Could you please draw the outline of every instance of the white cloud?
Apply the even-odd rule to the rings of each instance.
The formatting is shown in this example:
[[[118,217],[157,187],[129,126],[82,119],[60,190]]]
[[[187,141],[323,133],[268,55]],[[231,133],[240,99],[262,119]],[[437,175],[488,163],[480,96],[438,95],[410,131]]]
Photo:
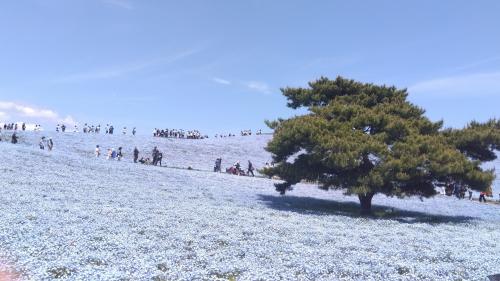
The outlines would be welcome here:
[[[493,56],[491,57],[490,57],[480,60],[455,68],[454,71],[461,71],[469,69],[476,68],[480,66],[487,65],[496,62],[500,60],[500,56]]]
[[[245,82],[246,87],[247,87],[252,90],[262,93],[266,94],[270,94],[272,92],[270,87],[267,83],[263,82],[255,81],[250,81],[246,83]]]
[[[8,101],[0,101],[0,117],[5,121],[9,120],[13,118],[20,118],[18,119],[28,118],[34,120],[40,120],[47,121],[53,123],[65,123],[69,125],[73,125],[77,123],[71,116],[67,116],[63,118],[58,115],[55,111],[47,109],[43,109],[25,105]],[[20,121],[18,120],[11,120],[14,121]]]
[[[169,64],[182,59],[186,58],[199,52],[201,49],[193,49],[182,52],[166,57],[149,60],[133,63],[126,65],[104,69],[90,71],[88,72],[76,73],[60,77],[54,80],[56,81],[54,82],[63,83],[80,82],[92,80],[98,80],[114,78],[126,75],[131,73],[140,71],[149,68],[160,65]]]
[[[500,96],[500,72],[493,72],[489,73],[479,73],[464,75],[444,77],[420,82],[413,85],[408,88],[410,95],[417,97],[428,96],[437,97],[477,97]]]
[[[131,2],[124,0],[103,0],[104,3],[120,8],[128,10],[133,10],[134,8],[134,7]]]
[[[217,83],[225,85],[230,85],[231,83],[230,81],[220,78],[216,77],[215,76],[212,80]]]

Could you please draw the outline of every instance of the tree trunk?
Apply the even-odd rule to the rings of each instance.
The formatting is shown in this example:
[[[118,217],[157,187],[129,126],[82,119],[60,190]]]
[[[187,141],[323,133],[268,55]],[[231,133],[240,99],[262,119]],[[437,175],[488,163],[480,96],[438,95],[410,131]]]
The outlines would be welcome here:
[[[364,214],[371,214],[372,199],[374,195],[374,193],[366,193],[364,194],[358,194],[358,197],[360,201],[361,209],[361,213]]]

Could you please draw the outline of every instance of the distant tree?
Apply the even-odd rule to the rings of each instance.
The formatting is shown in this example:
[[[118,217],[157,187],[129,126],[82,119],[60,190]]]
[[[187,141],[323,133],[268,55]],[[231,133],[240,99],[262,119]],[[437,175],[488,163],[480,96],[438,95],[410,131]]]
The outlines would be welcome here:
[[[334,81],[323,77],[318,80],[310,83],[308,88],[284,88],[280,90],[288,101],[288,107],[295,109],[303,107],[308,108],[308,113],[285,120],[265,121],[274,131],[274,136],[265,149],[272,153],[275,166],[263,169],[263,173],[269,176],[278,176],[284,182],[276,184],[276,189],[282,194],[291,189],[293,185],[302,181],[318,182],[323,189],[342,189],[347,194],[359,196],[362,213],[371,213],[371,204],[373,196],[378,193],[401,198],[408,196],[430,197],[436,194],[436,187],[454,182],[479,191],[487,190],[494,179],[494,171],[484,170],[480,166],[483,161],[489,161],[496,158],[495,150],[500,149],[500,121],[492,120],[485,123],[472,122],[463,129],[442,129],[443,122],[433,122],[424,116],[425,111],[407,100],[408,91],[391,86],[368,84],[338,77]]]

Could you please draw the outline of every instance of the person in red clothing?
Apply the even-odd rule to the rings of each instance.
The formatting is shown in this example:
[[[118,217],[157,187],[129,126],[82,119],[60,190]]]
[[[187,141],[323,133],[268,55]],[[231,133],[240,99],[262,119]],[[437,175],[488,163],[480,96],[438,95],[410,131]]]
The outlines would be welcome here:
[[[479,201],[480,202],[484,201],[486,204],[486,200],[485,197],[486,193],[487,192],[484,191],[480,192]]]

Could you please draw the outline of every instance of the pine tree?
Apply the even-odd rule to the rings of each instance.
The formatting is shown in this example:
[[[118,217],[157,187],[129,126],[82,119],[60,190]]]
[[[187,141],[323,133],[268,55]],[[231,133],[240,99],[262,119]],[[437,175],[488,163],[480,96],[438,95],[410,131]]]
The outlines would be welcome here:
[[[284,181],[275,185],[277,190],[283,194],[295,184],[304,181],[318,182],[323,189],[342,189],[346,194],[359,196],[362,213],[370,213],[372,197],[378,193],[401,198],[408,196],[430,197],[436,194],[436,187],[453,182],[480,191],[488,189],[494,179],[494,171],[484,170],[480,166],[483,161],[489,161],[496,158],[495,150],[500,149],[500,121],[492,120],[485,123],[472,122],[463,129],[443,129],[443,122],[433,122],[424,116],[425,111],[407,100],[407,90],[389,86],[364,83],[338,77],[334,81],[323,77],[318,80],[310,83],[308,88],[284,88],[280,90],[288,101],[288,107],[295,109],[307,107],[308,113],[285,120],[265,121],[274,131],[274,136],[266,148],[273,156],[275,167],[263,169],[263,173],[269,176],[277,176]]]

